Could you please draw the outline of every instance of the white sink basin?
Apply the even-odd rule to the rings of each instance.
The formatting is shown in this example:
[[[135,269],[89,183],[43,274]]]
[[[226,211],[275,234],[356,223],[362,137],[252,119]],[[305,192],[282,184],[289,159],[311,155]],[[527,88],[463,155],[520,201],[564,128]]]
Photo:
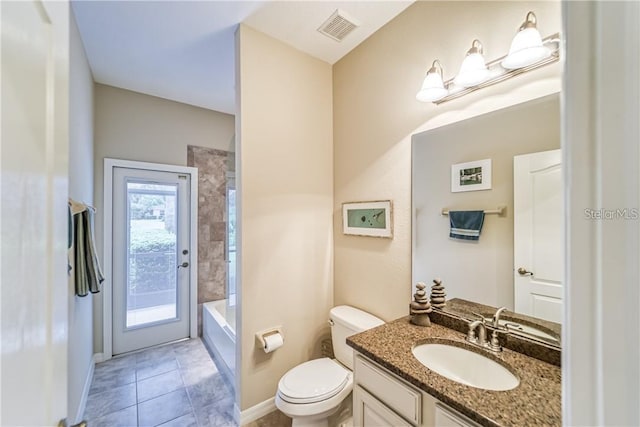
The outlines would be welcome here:
[[[427,343],[413,347],[412,352],[418,361],[431,370],[454,381],[473,387],[490,390],[501,391],[513,389],[518,386],[520,380],[500,364],[475,352],[451,345],[435,343]]]

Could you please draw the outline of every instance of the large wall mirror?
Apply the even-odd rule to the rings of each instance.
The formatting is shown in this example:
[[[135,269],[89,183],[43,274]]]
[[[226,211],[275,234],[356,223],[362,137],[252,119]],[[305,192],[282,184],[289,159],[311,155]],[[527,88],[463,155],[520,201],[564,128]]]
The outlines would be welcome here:
[[[563,219],[562,170],[560,152],[560,117],[559,94],[554,94],[414,135],[412,139],[412,256],[412,283],[425,282],[429,287],[433,278],[441,278],[449,300],[456,298],[491,307],[507,307],[505,319],[518,326],[527,334],[529,325],[538,327],[541,337],[548,331],[559,346],[564,271],[563,248]],[[452,166],[480,161],[491,158],[491,189],[472,191],[452,191]],[[494,210],[502,209],[502,214],[486,214],[479,240],[469,241],[450,238],[450,219],[441,211]],[[518,314],[519,324],[509,317],[509,313]]]

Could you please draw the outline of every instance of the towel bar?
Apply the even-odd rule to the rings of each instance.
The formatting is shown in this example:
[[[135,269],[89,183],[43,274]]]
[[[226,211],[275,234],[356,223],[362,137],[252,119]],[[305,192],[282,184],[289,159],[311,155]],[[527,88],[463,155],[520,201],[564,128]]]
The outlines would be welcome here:
[[[496,214],[499,216],[504,216],[506,208],[507,207],[501,206],[500,205],[497,209],[493,210],[484,210],[485,215],[488,214]],[[449,210],[445,208],[441,210],[441,215],[446,216],[448,216],[449,212]]]

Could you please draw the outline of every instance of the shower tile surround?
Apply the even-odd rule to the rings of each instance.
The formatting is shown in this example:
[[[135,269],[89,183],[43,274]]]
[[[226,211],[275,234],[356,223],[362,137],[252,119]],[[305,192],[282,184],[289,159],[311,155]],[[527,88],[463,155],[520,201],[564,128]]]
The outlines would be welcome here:
[[[226,199],[227,172],[235,170],[234,153],[210,148],[187,145],[187,165],[198,168],[198,299],[198,335],[202,337],[202,303],[226,298],[227,267],[225,252],[227,226]]]
[[[140,426],[185,427],[237,427],[233,417],[234,394],[233,385],[229,384],[218,370],[216,363],[200,338],[152,348],[133,354],[113,358],[96,366],[84,416],[90,427],[136,427]],[[277,410],[250,423],[246,427],[291,427],[291,419]]]

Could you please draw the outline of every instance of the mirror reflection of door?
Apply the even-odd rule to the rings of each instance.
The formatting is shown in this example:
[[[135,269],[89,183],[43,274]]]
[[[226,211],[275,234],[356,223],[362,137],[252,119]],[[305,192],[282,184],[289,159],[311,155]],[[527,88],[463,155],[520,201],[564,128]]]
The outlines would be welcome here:
[[[190,243],[189,237],[190,223],[189,202],[190,175],[154,170],[115,167],[113,179],[113,353],[118,354],[184,338],[189,336],[189,295]]]
[[[562,319],[563,304],[562,300],[564,269],[563,238],[564,234],[563,223],[564,213],[561,156],[561,150],[553,150],[543,152],[514,156],[514,292],[516,312],[560,323]]]

